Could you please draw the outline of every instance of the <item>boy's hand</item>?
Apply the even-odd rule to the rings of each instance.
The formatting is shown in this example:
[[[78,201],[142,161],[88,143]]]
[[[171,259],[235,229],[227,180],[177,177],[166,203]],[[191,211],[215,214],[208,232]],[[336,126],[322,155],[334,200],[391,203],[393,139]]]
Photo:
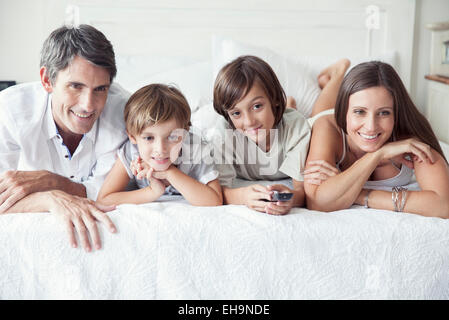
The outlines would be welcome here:
[[[271,197],[272,193],[267,187],[262,185],[255,184],[244,188],[243,192],[244,194],[244,202],[247,207],[254,210],[261,212],[266,212],[267,201],[271,201]]]
[[[265,212],[269,214],[278,215],[282,215],[286,214],[290,211],[293,206],[293,198],[287,201],[282,201],[272,202],[266,203],[266,207]],[[281,193],[293,193],[293,191],[289,188],[282,184],[276,184],[272,185],[269,185],[267,188],[270,192],[277,191]]]
[[[146,177],[147,173],[150,168],[150,166],[144,161],[143,161],[141,157],[138,157],[138,158],[132,161],[130,165],[130,168],[133,174],[136,178],[140,180]]]
[[[160,196],[163,194],[164,194],[166,186],[163,181],[162,181],[154,176],[154,174],[157,172],[152,168],[150,168],[150,169],[146,171],[146,178],[149,182],[150,184],[150,188]]]
[[[166,187],[171,185],[170,179],[173,177],[172,173],[173,171],[178,170],[174,165],[170,165],[166,170],[162,171],[152,171],[152,177],[153,177],[161,181]]]
[[[162,171],[153,171],[153,172],[152,176],[158,179],[163,180],[169,180],[169,174],[172,172],[177,169],[172,163],[166,170]]]
[[[166,186],[170,184],[164,183],[163,179],[158,177],[160,177],[162,172],[157,172],[144,161],[139,157],[131,162],[130,168],[134,176],[139,180],[143,179],[147,179],[150,183],[150,187],[157,195],[161,196],[165,191]]]

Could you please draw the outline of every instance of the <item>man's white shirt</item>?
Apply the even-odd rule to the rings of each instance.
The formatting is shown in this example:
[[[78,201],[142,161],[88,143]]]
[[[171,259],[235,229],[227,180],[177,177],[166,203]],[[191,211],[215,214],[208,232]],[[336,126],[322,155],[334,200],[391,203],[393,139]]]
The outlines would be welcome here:
[[[127,139],[123,117],[123,110],[129,95],[123,88],[113,83],[109,89],[107,101],[102,113],[90,131],[84,135],[74,154],[70,154],[69,150],[64,144],[53,119],[51,108],[51,95],[44,90],[40,82],[16,85],[0,92],[0,172],[11,170],[22,170],[26,171],[39,170],[47,170],[70,179],[85,186],[88,198],[95,200],[107,174],[115,162],[117,150]]]

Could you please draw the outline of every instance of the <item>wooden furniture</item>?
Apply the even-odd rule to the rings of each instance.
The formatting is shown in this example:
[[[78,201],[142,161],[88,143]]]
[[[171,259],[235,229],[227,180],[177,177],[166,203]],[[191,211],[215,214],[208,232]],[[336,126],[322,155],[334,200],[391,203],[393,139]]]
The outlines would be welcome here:
[[[433,75],[428,75],[424,77],[428,80],[427,109],[427,116],[437,137],[441,140],[447,143],[449,142],[449,78]]]
[[[431,47],[430,74],[424,77],[428,80],[428,85],[427,104],[426,108],[427,112],[427,117],[430,122],[435,133],[439,139],[445,142],[449,142],[449,21],[429,24],[426,26],[432,33]]]

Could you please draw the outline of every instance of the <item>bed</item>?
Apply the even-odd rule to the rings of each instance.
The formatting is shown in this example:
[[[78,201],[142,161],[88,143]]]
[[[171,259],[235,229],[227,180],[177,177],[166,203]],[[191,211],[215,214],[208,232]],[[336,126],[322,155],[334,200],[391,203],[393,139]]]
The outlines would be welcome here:
[[[0,298],[6,299],[274,299],[449,299],[449,221],[437,218],[425,218],[417,215],[354,207],[350,209],[327,213],[295,208],[287,216],[273,216],[253,211],[245,207],[232,205],[213,208],[192,207],[179,198],[143,205],[123,205],[109,215],[118,228],[118,234],[111,234],[103,226],[99,227],[103,243],[103,249],[89,253],[69,247],[67,237],[57,217],[48,213],[12,214],[0,218],[1,275]]]
[[[370,209],[357,206],[330,213],[295,208],[286,216],[272,216],[251,210],[243,206],[192,207],[182,197],[164,196],[157,202],[141,205],[124,204],[109,214],[118,229],[118,234],[112,234],[99,224],[103,248],[90,253],[69,247],[68,238],[57,216],[46,212],[0,215],[0,299],[449,299],[449,220],[428,218],[412,214]],[[216,116],[211,107],[213,79],[222,64],[241,54],[255,54],[267,60],[275,69],[287,94],[295,97],[302,113],[308,115],[319,90],[314,80],[320,68],[340,57],[349,57],[353,63],[373,59],[380,59],[395,65],[408,88],[410,83],[414,16],[415,1],[379,1],[373,6],[370,1],[261,1],[256,11],[249,2],[232,1],[171,1],[163,5],[138,1],[75,1],[68,9],[72,19],[97,26],[112,40],[117,54],[118,73],[116,81],[131,92],[146,84],[154,82],[175,83],[185,94],[192,109],[192,122],[207,138],[213,135]],[[442,144],[448,157],[449,145]]]

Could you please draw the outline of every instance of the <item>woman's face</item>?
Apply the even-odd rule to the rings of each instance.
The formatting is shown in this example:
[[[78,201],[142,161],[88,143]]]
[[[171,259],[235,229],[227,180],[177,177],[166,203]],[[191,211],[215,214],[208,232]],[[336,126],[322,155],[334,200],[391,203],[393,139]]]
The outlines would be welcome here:
[[[393,131],[394,125],[394,104],[393,97],[387,89],[381,86],[364,89],[353,94],[349,98],[348,109],[346,118],[347,124],[347,132],[348,142],[352,150],[365,153],[368,152],[374,152],[384,145],[389,139]]]

